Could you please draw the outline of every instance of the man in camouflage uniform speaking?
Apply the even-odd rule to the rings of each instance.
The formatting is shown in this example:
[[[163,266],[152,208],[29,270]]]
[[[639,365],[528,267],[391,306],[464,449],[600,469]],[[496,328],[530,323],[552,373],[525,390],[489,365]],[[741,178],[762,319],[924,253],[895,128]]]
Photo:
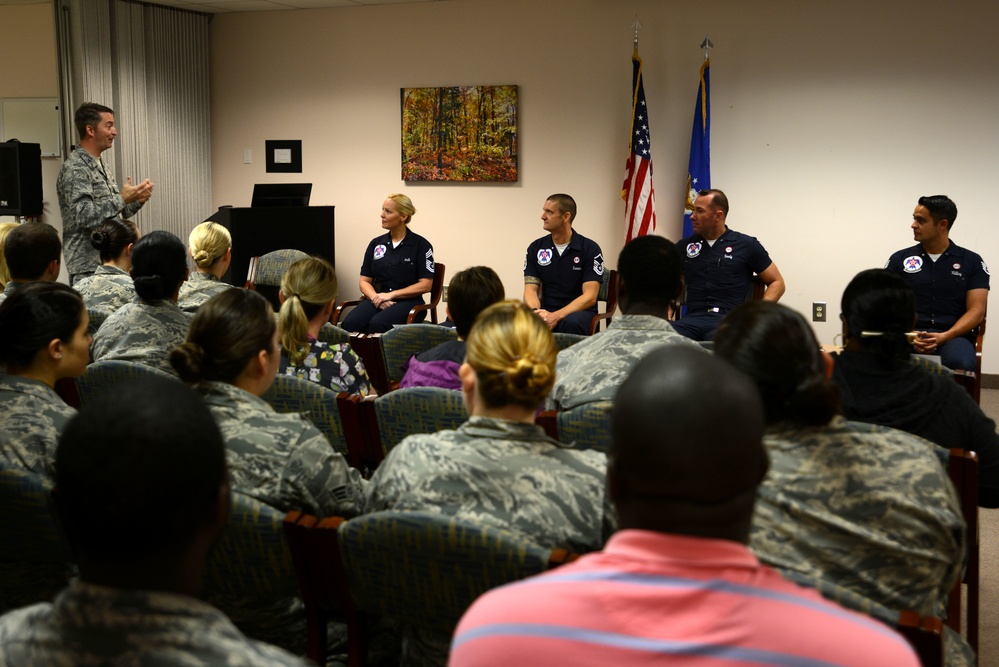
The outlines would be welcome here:
[[[99,255],[90,242],[90,233],[104,220],[117,217],[130,218],[148,201],[155,186],[148,178],[133,186],[129,176],[119,194],[114,176],[101,158],[102,153],[111,148],[117,133],[112,109],[95,103],[85,103],[77,109],[74,119],[80,138],[80,144],[63,164],[56,184],[57,194],[63,222],[64,252],[71,285],[82,277],[93,274],[100,264]]]
[[[277,648],[246,638],[222,612],[197,598],[207,555],[229,518],[230,492],[224,442],[211,414],[197,394],[176,380],[152,378],[117,384],[86,405],[64,431],[56,453],[55,503],[79,567],[79,576],[50,603],[41,603],[9,613],[0,618],[0,664],[27,667],[58,665],[144,665],[202,667],[213,665],[240,665],[246,667],[304,667],[307,663]]]

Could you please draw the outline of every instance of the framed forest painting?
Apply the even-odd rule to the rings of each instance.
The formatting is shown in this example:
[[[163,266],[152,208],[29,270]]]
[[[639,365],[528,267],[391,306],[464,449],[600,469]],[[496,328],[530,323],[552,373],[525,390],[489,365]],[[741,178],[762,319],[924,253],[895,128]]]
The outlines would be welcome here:
[[[498,181],[513,182],[518,180],[518,166],[517,85],[499,86],[469,86],[401,89],[402,143],[402,177],[404,181]]]

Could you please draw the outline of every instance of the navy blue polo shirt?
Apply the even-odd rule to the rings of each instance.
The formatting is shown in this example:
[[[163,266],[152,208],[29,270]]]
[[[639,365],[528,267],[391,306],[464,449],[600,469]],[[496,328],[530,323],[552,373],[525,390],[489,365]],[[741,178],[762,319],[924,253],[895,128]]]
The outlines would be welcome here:
[[[909,283],[915,294],[917,314],[916,330],[949,330],[967,310],[966,294],[970,289],[989,289],[989,274],[986,264],[980,255],[950,242],[944,253],[934,262],[920,244],[893,253],[885,265],[886,269],[900,274]]]
[[[676,244],[683,260],[683,271],[686,288],[686,303],[689,315],[714,309],[725,314],[745,302],[750,286],[752,275],[761,273],[771,265],[772,261],[768,253],[756,238],[731,230],[727,226],[722,235],[711,245],[698,234],[689,236]]]
[[[569,244],[560,256],[550,234],[531,243],[527,250],[524,268],[524,276],[538,279],[541,283],[541,308],[548,311],[557,311],[581,295],[583,282],[601,281],[604,270],[602,252],[597,243],[573,231]],[[596,314],[596,304],[590,310]]]
[[[434,278],[434,260],[433,247],[425,238],[408,230],[398,247],[393,248],[390,233],[372,239],[365,253],[359,274],[372,279],[377,291],[382,292],[404,288],[414,284],[421,278]]]

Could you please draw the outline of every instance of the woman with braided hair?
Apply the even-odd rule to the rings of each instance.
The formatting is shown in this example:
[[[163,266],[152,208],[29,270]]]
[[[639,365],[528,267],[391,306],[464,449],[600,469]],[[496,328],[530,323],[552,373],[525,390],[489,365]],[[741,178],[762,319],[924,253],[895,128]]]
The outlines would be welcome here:
[[[327,260],[317,257],[310,257],[293,263],[282,277],[279,298],[281,305],[279,320],[281,359],[279,373],[311,381],[336,391],[366,396],[373,390],[362,361],[348,344],[331,344],[318,340],[320,329],[330,318],[337,295],[337,280],[333,266]]]

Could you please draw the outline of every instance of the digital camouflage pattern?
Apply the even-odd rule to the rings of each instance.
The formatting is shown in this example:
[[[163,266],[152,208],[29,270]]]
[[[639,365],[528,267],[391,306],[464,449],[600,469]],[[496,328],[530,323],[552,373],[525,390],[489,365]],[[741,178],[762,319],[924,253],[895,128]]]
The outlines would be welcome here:
[[[77,147],[62,165],[55,185],[63,223],[63,251],[67,270],[70,275],[93,272],[101,263],[99,253],[90,243],[90,233],[107,219],[130,218],[143,206],[143,202],[126,203],[119,193],[117,183],[109,167],[101,160],[90,155],[85,149]]]
[[[311,664],[278,648],[248,639],[217,609],[197,599],[174,593],[112,589],[75,580],[51,603],[43,603],[15,611],[0,618],[0,665],[14,667],[94,667],[108,665],[160,667],[213,667],[217,666],[264,667],[301,666]]]
[[[615,393],[638,361],[654,349],[666,345],[692,346],[703,351],[707,351],[694,341],[676,332],[667,320],[651,315],[623,315],[613,319],[607,330],[589,337],[558,353],[555,384],[545,403],[545,410],[565,410],[591,402],[613,400]]]
[[[368,395],[373,391],[363,362],[348,344],[330,344],[310,338],[309,351],[300,365],[292,365],[287,354],[282,349],[279,373],[309,381],[328,388],[336,392],[345,392],[363,397]]]
[[[548,438],[540,427],[527,423],[473,416],[456,430],[408,436],[391,451],[372,476],[365,501],[365,513],[387,510],[433,512],[511,531],[545,548],[561,547],[577,553],[599,550],[614,528],[614,513],[605,491],[606,456],[593,450],[576,451]],[[450,637],[408,627],[404,632],[403,665],[440,665],[446,663]]]
[[[409,436],[391,451],[372,476],[365,502],[365,513],[386,510],[435,512],[515,532],[545,548],[561,547],[579,553],[600,549],[611,531],[613,513],[605,491],[606,455],[592,450],[577,451],[548,438],[540,427],[527,423],[473,416],[457,429]]]
[[[278,414],[266,401],[232,385],[220,382],[202,382],[197,387],[216,420],[226,442],[229,471],[233,489],[257,499],[281,511],[300,510],[319,516],[354,516],[360,512],[366,483],[309,420],[301,414]]]
[[[922,615],[940,616],[948,594],[960,574],[964,552],[964,523],[956,493],[930,442],[904,432],[837,418],[824,427],[797,427],[781,423],[768,429],[763,439],[771,459],[770,470],[759,488],[750,545],[761,560],[773,566],[819,576],[890,608],[915,610]]]
[[[94,336],[91,348],[93,361],[118,360],[143,364],[171,374],[177,375],[169,362],[169,355],[172,349],[185,341],[192,317],[180,310],[176,303],[168,300],[147,301],[138,299],[113,312],[103,323]]]
[[[40,381],[14,375],[0,375],[0,432],[6,437],[0,438],[0,455],[5,466],[24,469],[49,479],[53,478],[55,452],[59,437],[69,420],[76,414],[76,410],[65,403],[52,388]]]
[[[195,271],[190,274],[188,279],[181,286],[179,294],[178,304],[183,311],[194,314],[200,306],[212,297],[233,287],[212,274]]]
[[[136,297],[133,280],[127,271],[113,265],[102,265],[97,267],[95,274],[82,278],[72,286],[82,295],[86,307],[107,312],[113,312],[133,301]]]

